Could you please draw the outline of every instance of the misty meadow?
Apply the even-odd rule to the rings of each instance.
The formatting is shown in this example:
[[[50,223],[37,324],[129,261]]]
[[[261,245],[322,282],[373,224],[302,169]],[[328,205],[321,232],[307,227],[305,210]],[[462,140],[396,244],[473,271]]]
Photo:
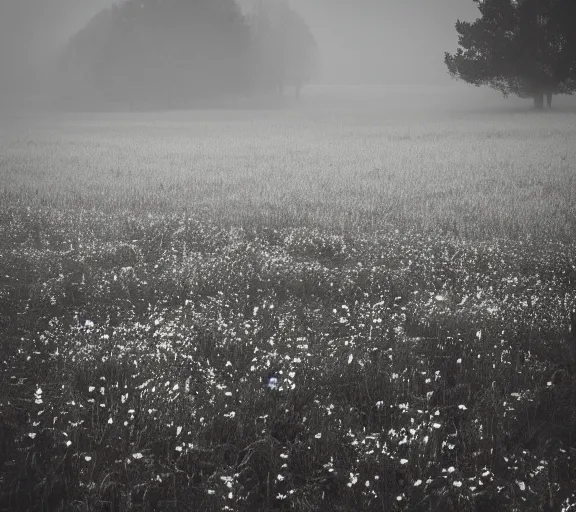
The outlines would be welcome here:
[[[35,107],[5,109],[0,124],[0,510],[13,511],[472,511],[576,511],[576,109],[569,95],[576,86],[576,44],[565,21],[572,3],[549,0],[541,13],[533,2],[483,2],[476,25],[458,22],[453,38],[465,49],[436,57],[444,73],[521,99],[505,99],[460,86],[319,85],[323,47],[305,18],[287,4],[258,2],[252,10],[229,1],[130,0],[90,17],[62,46],[41,96],[25,100]],[[533,15],[538,15],[540,53],[522,52]],[[553,108],[544,109],[544,99],[554,96]]]

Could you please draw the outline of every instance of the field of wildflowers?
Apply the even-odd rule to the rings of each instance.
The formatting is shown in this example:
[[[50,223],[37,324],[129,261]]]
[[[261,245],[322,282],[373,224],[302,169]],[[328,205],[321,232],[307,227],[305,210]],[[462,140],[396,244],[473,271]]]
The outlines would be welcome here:
[[[576,228],[576,156],[574,115],[557,113],[477,114],[471,122],[462,115],[379,118],[376,114],[336,116],[322,111],[245,114],[237,111],[51,118],[21,121],[0,132],[0,505],[0,510],[87,511],[322,511],[443,510],[576,511]]]

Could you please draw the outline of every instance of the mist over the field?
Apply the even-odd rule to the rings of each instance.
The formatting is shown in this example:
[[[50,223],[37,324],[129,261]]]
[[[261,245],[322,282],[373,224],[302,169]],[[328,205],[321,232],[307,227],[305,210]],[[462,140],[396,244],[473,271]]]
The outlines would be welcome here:
[[[330,98],[341,104],[349,100],[358,103],[373,101],[380,105],[398,103],[398,97],[409,95],[401,101],[408,104],[415,95],[423,105],[464,104],[472,108],[485,103],[501,104],[501,96],[489,90],[478,89],[456,82],[449,77],[443,62],[443,53],[456,49],[457,37],[453,27],[456,19],[474,20],[479,14],[473,1],[445,0],[431,2],[424,0],[398,0],[387,2],[360,0],[352,3],[341,0],[292,0],[289,5],[304,18],[317,41],[319,57],[318,68],[311,83],[321,88],[310,87],[303,95],[309,104]],[[0,4],[0,105],[24,105],[30,108],[43,103],[61,89],[62,75],[57,65],[67,43],[96,13],[113,4],[112,0],[6,0]],[[240,0],[244,15],[253,12],[257,0]],[[165,35],[170,34],[170,28],[166,28]]]

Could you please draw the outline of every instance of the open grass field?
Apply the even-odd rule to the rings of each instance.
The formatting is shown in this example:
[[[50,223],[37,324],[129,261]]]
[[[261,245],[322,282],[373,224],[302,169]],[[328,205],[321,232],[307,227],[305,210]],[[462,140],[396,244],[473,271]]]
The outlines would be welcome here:
[[[0,192],[32,195],[28,203],[46,202],[116,211],[124,209],[141,210],[203,212],[216,220],[267,225],[319,226],[342,233],[377,229],[390,222],[397,227],[440,228],[468,238],[523,238],[527,235],[565,241],[573,240],[576,218],[574,205],[576,148],[576,119],[574,111],[535,114],[526,110],[480,113],[455,110],[451,113],[353,110],[336,112],[318,108],[298,111],[204,111],[184,113],[100,114],[88,118],[81,114],[45,118],[31,127],[28,118],[2,136]]]
[[[576,245],[576,115],[573,109],[537,113],[517,107],[500,110],[341,106],[317,103],[292,109],[13,116],[0,122],[0,486],[0,510],[157,511],[551,510],[576,510]]]

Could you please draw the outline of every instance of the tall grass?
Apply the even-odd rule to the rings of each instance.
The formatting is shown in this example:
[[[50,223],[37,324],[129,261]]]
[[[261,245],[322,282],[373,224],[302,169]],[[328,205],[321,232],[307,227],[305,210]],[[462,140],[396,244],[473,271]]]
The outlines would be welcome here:
[[[573,185],[575,155],[573,118],[562,114],[423,117],[336,116],[319,110],[276,113],[214,112],[150,115],[50,118],[1,132],[0,189],[0,321],[3,355],[0,389],[0,509],[13,510],[574,510],[576,473],[575,268]]]
[[[418,117],[355,115],[354,111],[339,117],[321,110],[289,112],[194,112],[165,115],[164,121],[151,114],[94,117],[89,121],[77,115],[37,123],[31,130],[29,123],[2,136],[0,191],[37,195],[37,201],[108,209],[183,209],[202,212],[219,221],[273,222],[320,227],[343,232],[375,230],[386,224],[449,231],[461,236],[487,239],[535,237],[569,241],[574,237],[574,135],[576,130],[573,113],[551,112],[537,117],[528,113],[481,115],[468,118],[458,112],[437,119],[429,114]]]

